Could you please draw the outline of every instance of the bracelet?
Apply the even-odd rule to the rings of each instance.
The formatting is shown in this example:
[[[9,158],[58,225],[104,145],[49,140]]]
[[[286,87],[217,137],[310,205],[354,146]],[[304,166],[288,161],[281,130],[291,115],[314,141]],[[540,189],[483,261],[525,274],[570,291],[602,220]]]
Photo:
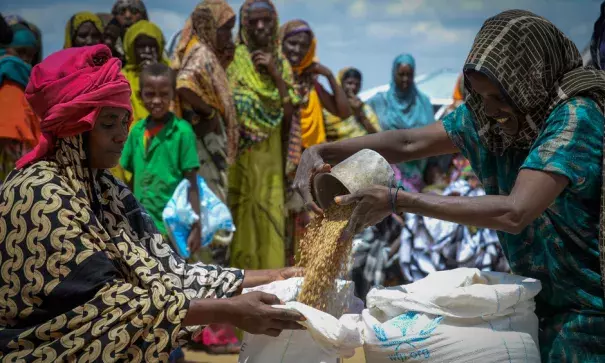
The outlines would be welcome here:
[[[397,201],[399,190],[405,191],[405,189],[403,186],[399,185],[395,193],[393,205],[393,211],[396,215],[397,213]]]
[[[394,187],[389,187],[389,196],[392,209],[394,212],[396,209],[395,201],[396,195],[393,194]]]

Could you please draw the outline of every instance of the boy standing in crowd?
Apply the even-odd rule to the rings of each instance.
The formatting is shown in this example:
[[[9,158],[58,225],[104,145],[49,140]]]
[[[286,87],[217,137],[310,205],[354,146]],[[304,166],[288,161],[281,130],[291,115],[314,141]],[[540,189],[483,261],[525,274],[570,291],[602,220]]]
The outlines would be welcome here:
[[[199,192],[197,186],[197,171],[200,166],[196,148],[195,134],[189,122],[176,117],[170,110],[170,105],[175,93],[175,77],[173,72],[166,64],[156,63],[145,67],[140,76],[140,96],[149,114],[147,118],[140,121],[132,128],[122,154],[121,161],[122,167],[133,174],[131,189],[135,196],[146,209],[151,216],[160,232],[166,235],[166,230],[162,217],[163,210],[181,181],[185,178],[190,181],[189,201],[194,211],[200,216]],[[189,249],[193,254],[201,245],[201,225],[198,221],[193,227],[188,238]]]

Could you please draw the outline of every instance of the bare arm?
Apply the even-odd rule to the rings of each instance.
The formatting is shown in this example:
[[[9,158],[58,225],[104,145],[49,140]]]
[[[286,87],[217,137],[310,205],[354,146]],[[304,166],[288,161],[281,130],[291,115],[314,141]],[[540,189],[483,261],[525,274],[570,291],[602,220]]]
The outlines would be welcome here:
[[[331,94],[320,85],[317,86],[317,90],[322,106],[332,114],[344,119],[351,117],[352,113],[346,94],[333,75],[331,71],[327,70],[327,74],[325,75],[329,82],[334,94]]]
[[[442,196],[401,192],[398,198],[398,211],[407,212],[467,225],[498,230],[513,234],[518,234],[548,208],[561,193],[570,181],[564,176],[536,170],[522,169],[518,176],[511,194],[507,196],[496,195],[475,197],[464,197]]]
[[[188,200],[193,210],[200,218],[197,223],[193,224],[188,238],[188,244],[190,252],[193,253],[199,249],[201,242],[201,222],[200,205],[199,190],[197,186],[197,171],[195,170],[185,172],[184,177],[189,181],[190,185],[188,192]]]
[[[366,114],[363,109],[363,104],[362,106],[356,113],[355,111],[355,116],[357,120],[366,130],[369,134],[377,133],[378,131],[370,121],[367,117]]]
[[[334,165],[363,149],[371,149],[379,153],[392,164],[446,154],[459,152],[458,148],[453,144],[440,121],[421,128],[388,131],[356,138],[314,146],[319,154],[327,164]]]

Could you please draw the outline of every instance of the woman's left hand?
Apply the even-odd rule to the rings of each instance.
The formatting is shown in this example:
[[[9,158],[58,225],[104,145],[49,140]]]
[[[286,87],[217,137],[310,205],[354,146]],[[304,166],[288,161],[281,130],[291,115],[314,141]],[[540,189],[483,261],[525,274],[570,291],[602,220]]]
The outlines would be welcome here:
[[[377,224],[389,215],[393,213],[392,203],[390,193],[390,189],[386,187],[378,185],[374,185],[348,195],[336,197],[335,202],[339,205],[348,205],[353,203],[357,203],[349,221],[342,234],[341,241],[347,241],[353,238],[357,234],[361,232],[366,228]]]
[[[332,73],[330,69],[325,66],[321,64],[316,62],[309,66],[306,71],[317,75],[322,75],[326,77],[328,77],[333,74]]]
[[[300,267],[285,267],[287,268],[283,268],[276,270],[275,269],[276,273],[275,281],[286,280],[290,278],[297,277],[302,277],[304,273],[304,268]]]
[[[201,246],[201,226],[199,222],[198,223],[194,223],[188,237],[187,241],[190,254],[193,254],[198,251]]]

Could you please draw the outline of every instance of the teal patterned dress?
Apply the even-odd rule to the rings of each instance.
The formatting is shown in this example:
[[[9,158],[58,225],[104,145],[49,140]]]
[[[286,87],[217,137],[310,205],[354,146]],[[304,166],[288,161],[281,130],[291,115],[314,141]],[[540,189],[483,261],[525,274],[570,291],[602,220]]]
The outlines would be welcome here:
[[[520,169],[539,170],[565,176],[571,181],[563,192],[545,212],[519,234],[515,235],[499,232],[500,241],[514,274],[540,279],[543,288],[536,300],[536,312],[540,320],[540,347],[543,362],[605,362],[605,317],[604,294],[600,281],[600,271],[598,242],[604,118],[595,102],[590,99],[576,97],[556,107],[546,121],[537,139],[529,150],[507,149],[501,157],[490,153],[480,141],[472,115],[464,104],[443,120],[445,130],[464,156],[469,159],[474,171],[480,179],[488,195],[510,195]]]

